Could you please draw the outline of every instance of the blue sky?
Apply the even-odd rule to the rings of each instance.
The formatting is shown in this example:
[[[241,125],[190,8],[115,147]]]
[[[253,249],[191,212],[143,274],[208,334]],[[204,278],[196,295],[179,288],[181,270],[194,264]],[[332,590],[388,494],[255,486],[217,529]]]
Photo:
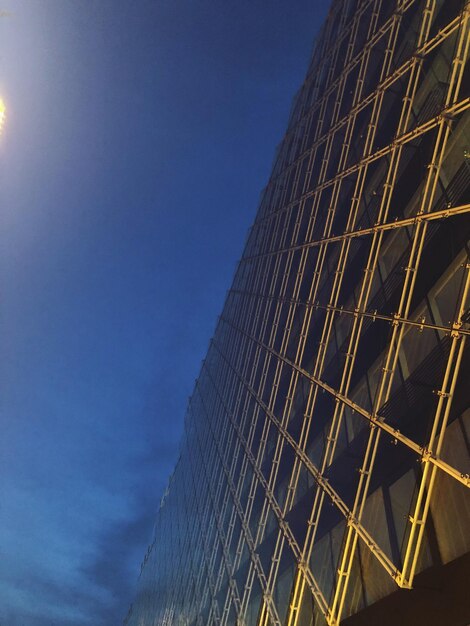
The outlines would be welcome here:
[[[0,93],[7,105],[7,119],[0,141],[0,346],[1,439],[0,444],[0,620],[1,626],[117,626],[127,613],[161,494],[175,461],[187,401],[256,210],[260,192],[267,181],[275,148],[284,132],[292,97],[303,80],[314,36],[324,16],[327,2],[266,0],[4,0],[0,8],[11,12],[0,20]]]

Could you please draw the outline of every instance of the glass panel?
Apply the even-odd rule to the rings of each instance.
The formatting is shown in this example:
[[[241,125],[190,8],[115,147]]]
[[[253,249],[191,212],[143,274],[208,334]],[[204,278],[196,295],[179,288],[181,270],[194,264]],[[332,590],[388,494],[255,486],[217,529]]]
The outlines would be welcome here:
[[[443,472],[438,470],[432,496],[431,505],[432,516],[442,559],[446,563],[469,551],[470,547],[470,490]],[[444,444],[441,456],[450,464],[466,473],[470,473],[470,465],[468,445],[468,441],[465,437],[465,429],[470,431],[470,410],[466,410],[461,420],[456,420],[446,429]]]

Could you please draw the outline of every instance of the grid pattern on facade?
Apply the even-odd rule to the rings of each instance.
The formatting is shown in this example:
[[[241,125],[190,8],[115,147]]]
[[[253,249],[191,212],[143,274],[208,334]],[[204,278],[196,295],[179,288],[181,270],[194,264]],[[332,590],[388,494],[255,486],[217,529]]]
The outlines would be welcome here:
[[[432,565],[447,563],[470,550],[467,528],[470,523],[468,444],[470,425],[466,384],[470,369],[466,343],[469,327],[470,101],[468,88],[469,2],[449,0],[342,0],[334,2],[316,43],[307,76],[293,103],[287,132],[277,151],[272,173],[189,404],[179,459],[157,516],[154,537],[142,566],[138,596],[125,622],[131,625],[225,625],[280,626],[335,625],[399,588],[411,588],[416,574]]]

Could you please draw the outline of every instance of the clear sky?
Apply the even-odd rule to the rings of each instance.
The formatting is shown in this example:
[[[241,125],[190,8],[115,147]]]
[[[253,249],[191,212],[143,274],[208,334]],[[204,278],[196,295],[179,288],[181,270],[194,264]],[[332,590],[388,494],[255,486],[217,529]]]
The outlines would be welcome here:
[[[162,491],[176,459],[185,407],[258,204],[260,191],[267,181],[275,148],[284,133],[292,97],[304,78],[313,40],[326,11],[327,0],[2,0],[0,9],[10,13],[0,18],[0,95],[7,105],[7,118],[0,140],[0,391],[1,395],[0,468],[0,626],[118,626],[127,613]]]

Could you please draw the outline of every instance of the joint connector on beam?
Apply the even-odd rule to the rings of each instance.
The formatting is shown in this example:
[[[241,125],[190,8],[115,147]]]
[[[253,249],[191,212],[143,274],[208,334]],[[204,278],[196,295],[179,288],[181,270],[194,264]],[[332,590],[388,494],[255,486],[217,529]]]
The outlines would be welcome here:
[[[443,391],[441,390],[436,390],[435,393],[437,395],[440,397],[445,398],[450,398],[451,396],[451,394]]]
[[[434,458],[434,456],[432,452],[428,449],[427,448],[423,448],[421,456],[421,460],[424,462],[426,462],[430,460],[432,458]]]
[[[402,574],[398,571],[396,571],[392,576],[396,583],[400,588],[407,589],[412,589],[412,585],[411,585],[405,580],[403,578]]]
[[[440,113],[439,118],[449,123],[455,120],[456,119],[456,115],[451,112],[449,112],[444,110]]]

